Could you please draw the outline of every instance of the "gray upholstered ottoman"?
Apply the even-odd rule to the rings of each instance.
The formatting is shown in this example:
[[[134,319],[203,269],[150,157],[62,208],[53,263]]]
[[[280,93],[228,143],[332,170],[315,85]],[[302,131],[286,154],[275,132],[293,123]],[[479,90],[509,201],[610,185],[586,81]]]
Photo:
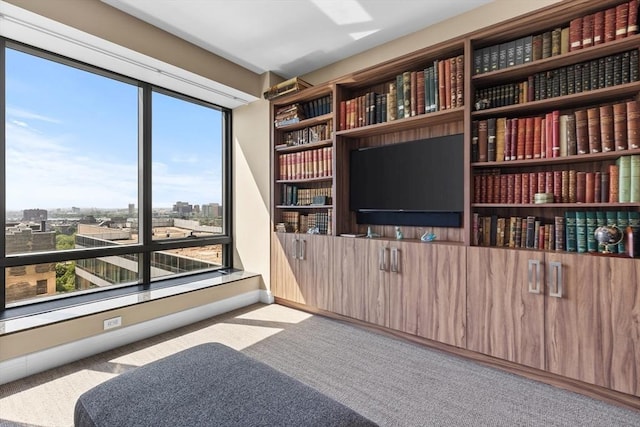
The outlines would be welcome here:
[[[76,403],[74,417],[75,426],[101,426],[116,427],[151,426],[155,427],[168,426],[244,426],[372,426],[376,424],[347,407],[312,388],[242,353],[221,344],[211,343],[197,346],[124,373],[97,386],[81,395]]]

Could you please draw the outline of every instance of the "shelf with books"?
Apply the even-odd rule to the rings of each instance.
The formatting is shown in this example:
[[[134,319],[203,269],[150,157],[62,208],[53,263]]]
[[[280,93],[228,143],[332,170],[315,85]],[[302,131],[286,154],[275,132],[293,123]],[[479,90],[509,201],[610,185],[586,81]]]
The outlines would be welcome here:
[[[518,204],[514,203],[510,204],[500,203],[473,203],[471,208],[500,208],[529,209],[533,208],[552,209],[556,209],[560,208],[567,209],[598,208],[609,208],[613,209],[618,208],[640,208],[640,202],[628,203],[612,203],[608,202],[590,203],[580,203],[575,202],[571,203],[530,203],[524,204],[520,203]]]
[[[601,153],[596,153],[569,155],[560,157],[548,158],[502,161],[480,162],[475,162],[471,163],[471,167],[475,169],[514,168],[520,168],[524,166],[535,166],[565,164],[593,162],[616,159],[624,155],[636,155],[640,154],[640,148],[638,149],[631,149],[620,151],[613,151]]]
[[[498,69],[484,73],[478,74],[474,74],[471,78],[475,86],[488,86],[510,80],[516,80],[528,77],[530,75],[583,62],[624,52],[632,49],[636,49],[640,43],[640,35],[636,34],[625,38],[579,50],[572,51],[513,66],[508,68]]]
[[[288,145],[286,144],[280,144],[275,147],[275,151],[283,153],[307,150],[323,147],[328,147],[333,145],[333,141],[334,140],[330,139],[319,140],[319,141]]]
[[[462,106],[451,109],[430,113],[428,114],[418,115],[410,117],[356,128],[337,131],[335,135],[353,138],[375,136],[389,133],[415,129],[417,127],[425,127],[449,123],[463,120],[465,108]]]

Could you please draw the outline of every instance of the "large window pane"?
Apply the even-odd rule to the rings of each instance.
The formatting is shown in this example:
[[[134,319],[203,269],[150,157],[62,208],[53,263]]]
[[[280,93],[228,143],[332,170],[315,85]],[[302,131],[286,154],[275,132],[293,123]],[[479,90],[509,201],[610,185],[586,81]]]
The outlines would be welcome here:
[[[105,236],[110,245],[137,242],[137,233],[132,231],[131,224],[136,221],[138,196],[138,87],[14,49],[6,49],[6,188],[7,254],[73,249],[81,227],[91,236]],[[67,244],[56,244],[64,239]]]
[[[222,112],[213,108],[153,91],[152,102],[152,186],[153,240],[170,239],[195,238],[223,234],[223,156],[222,143],[223,139]]]

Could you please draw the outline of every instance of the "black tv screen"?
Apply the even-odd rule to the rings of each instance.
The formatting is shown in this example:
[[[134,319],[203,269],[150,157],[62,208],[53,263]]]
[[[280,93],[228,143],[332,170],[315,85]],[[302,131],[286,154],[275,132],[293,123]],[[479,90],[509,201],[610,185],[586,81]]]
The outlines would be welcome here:
[[[460,220],[464,207],[464,134],[445,136],[360,149],[350,151],[350,210],[360,212],[380,212],[384,219],[368,223],[380,223],[402,225],[403,221],[409,221],[413,225],[441,225],[460,226]],[[427,224],[430,220],[421,218],[433,218],[450,212],[458,219],[448,224]],[[393,212],[406,213],[396,217],[388,214]],[[413,220],[401,219],[409,216],[419,219]],[[433,214],[419,216],[420,213]]]

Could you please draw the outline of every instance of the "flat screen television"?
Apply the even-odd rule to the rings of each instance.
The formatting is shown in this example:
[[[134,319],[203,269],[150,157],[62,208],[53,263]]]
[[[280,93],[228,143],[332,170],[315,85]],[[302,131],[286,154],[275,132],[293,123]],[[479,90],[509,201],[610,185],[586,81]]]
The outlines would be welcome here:
[[[456,134],[445,136],[418,140],[352,150],[350,154],[350,209],[357,213],[357,222],[361,224],[370,224],[461,227],[464,207],[464,134]]]

